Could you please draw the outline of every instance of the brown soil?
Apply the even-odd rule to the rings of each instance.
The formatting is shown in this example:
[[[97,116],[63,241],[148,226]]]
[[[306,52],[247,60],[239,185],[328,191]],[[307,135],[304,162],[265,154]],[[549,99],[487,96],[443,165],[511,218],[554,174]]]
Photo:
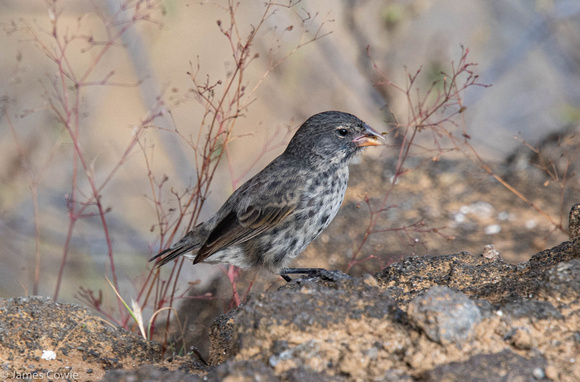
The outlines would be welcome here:
[[[210,366],[205,366],[193,355],[163,361],[160,346],[121,329],[111,327],[82,307],[57,303],[46,298],[32,297],[1,300],[0,355],[3,378],[31,376],[68,375],[70,380],[157,380],[211,380],[254,380],[259,373],[266,380],[476,380],[482,376],[487,380],[580,380],[580,366],[576,359],[580,353],[580,238],[534,255],[530,261],[515,265],[506,264],[501,258],[461,253],[455,255],[415,257],[393,265],[373,276],[347,277],[337,272],[309,280],[296,280],[274,291],[252,296],[239,308],[216,319],[211,329]],[[43,351],[55,351],[56,360],[43,360]]]

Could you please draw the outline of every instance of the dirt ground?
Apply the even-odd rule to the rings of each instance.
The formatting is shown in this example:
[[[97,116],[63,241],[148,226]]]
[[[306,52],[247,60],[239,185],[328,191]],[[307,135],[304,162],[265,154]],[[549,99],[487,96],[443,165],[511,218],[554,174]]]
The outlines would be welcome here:
[[[0,301],[0,371],[4,380],[19,379],[136,381],[155,380],[187,381],[256,380],[258,375],[263,380],[352,380],[449,381],[482,380],[537,380],[574,381],[580,379],[580,367],[576,357],[580,352],[580,237],[533,256],[531,260],[515,265],[506,264],[496,253],[488,252],[486,256],[463,253],[441,256],[412,257],[388,267],[373,276],[351,277],[337,271],[309,280],[296,280],[274,291],[253,295],[237,309],[216,319],[210,329],[211,347],[207,363],[192,352],[181,357],[163,358],[160,344],[144,340],[135,334],[111,326],[84,307],[58,303],[42,297],[23,297]]]

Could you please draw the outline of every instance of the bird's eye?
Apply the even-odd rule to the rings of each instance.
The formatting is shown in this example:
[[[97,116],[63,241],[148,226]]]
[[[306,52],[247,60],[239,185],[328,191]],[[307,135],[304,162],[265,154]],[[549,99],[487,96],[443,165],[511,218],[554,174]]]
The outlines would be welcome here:
[[[339,135],[344,137],[344,136],[348,135],[348,130],[344,128],[340,128],[342,129],[338,129],[338,131]]]

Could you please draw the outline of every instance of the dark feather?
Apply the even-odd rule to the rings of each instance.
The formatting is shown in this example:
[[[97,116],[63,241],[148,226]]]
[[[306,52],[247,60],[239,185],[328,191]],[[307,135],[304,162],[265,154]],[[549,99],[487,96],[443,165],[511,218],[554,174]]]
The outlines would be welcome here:
[[[156,260],[155,266],[159,267],[190,251],[194,250],[200,247],[203,240],[199,236],[203,237],[204,232],[203,227],[203,223],[200,223],[191,231],[179,241],[169,248],[166,249],[149,259],[149,262]]]
[[[174,246],[166,249],[155,256],[148,261],[157,260],[154,266],[160,267],[173,260],[181,255],[186,253],[190,251],[195,248],[187,243],[182,244],[178,243]]]
[[[297,205],[287,205],[283,206],[269,206],[262,209],[255,208],[252,206],[246,208],[242,214],[238,214],[233,211],[226,215],[216,226],[210,234],[204,244],[200,249],[194,261],[194,264],[201,262],[220,250],[232,245],[243,243],[274,227],[279,223],[295,209]]]

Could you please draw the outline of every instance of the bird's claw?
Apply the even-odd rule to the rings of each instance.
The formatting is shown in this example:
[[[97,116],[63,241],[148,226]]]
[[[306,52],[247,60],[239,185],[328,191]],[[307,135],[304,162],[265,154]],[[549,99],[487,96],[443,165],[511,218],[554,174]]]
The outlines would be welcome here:
[[[338,270],[329,270],[322,268],[285,268],[280,272],[280,276],[287,282],[291,282],[293,280],[287,275],[292,274],[306,275],[306,277],[300,277],[299,279],[307,278],[308,279],[318,278],[323,280],[336,281],[343,279],[351,278],[348,275]]]

